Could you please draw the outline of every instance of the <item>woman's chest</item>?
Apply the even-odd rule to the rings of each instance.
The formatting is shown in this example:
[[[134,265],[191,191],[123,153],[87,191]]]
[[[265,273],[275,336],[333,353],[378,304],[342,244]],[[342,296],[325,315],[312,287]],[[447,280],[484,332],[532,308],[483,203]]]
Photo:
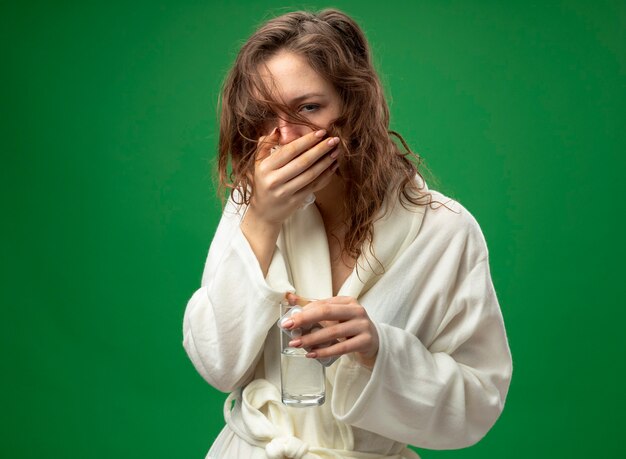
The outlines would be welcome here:
[[[333,296],[336,296],[339,291],[347,279],[353,271],[355,264],[355,259],[345,254],[341,254],[341,247],[339,242],[334,239],[329,239],[329,249]]]

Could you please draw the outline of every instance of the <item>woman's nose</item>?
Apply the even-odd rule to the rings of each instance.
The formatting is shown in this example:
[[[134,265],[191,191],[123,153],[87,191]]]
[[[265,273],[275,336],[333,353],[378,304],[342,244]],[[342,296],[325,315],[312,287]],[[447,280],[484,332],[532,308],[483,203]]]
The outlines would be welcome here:
[[[285,120],[279,118],[278,122],[279,138],[279,143],[283,145],[287,144],[300,137],[306,133],[302,130],[307,128],[301,125],[295,124]]]

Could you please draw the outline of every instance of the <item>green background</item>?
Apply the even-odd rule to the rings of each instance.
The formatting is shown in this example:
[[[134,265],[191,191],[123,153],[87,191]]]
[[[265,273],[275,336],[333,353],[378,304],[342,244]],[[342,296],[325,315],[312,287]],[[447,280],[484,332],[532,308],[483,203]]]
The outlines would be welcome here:
[[[203,457],[223,423],[221,405],[225,396],[207,385],[194,370],[182,347],[182,316],[187,301],[199,286],[203,263],[221,210],[212,179],[217,127],[215,106],[221,82],[239,46],[262,20],[290,8],[336,6],[356,17],[367,33],[390,100],[392,124],[422,156],[437,179],[436,187],[462,202],[479,220],[490,248],[492,269],[514,357],[514,376],[503,416],[483,441],[469,449],[445,452],[420,450],[424,458],[623,457],[626,402],[622,383],[626,364],[624,339],[624,168],[626,104],[626,7],[624,1],[477,2],[455,1],[386,2],[357,0],[319,3],[173,1],[127,2],[3,2],[0,12],[2,139],[2,276],[0,456],[10,458]]]

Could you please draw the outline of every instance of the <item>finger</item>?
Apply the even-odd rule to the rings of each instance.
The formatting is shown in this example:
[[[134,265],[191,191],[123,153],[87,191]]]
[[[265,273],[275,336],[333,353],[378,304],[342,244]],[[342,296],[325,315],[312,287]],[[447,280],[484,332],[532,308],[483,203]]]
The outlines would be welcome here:
[[[307,305],[316,300],[313,300],[299,296],[295,294],[290,294],[294,301],[294,305],[297,305],[303,307],[307,306]]]
[[[284,166],[302,153],[310,149],[318,143],[324,143],[320,141],[326,134],[326,130],[319,130],[307,134],[294,140],[287,144],[282,146],[276,153],[271,156],[272,167],[278,169]]]
[[[297,347],[314,348],[321,345],[334,344],[343,339],[353,337],[362,333],[368,332],[368,328],[355,321],[350,321],[348,322],[344,322],[331,326],[318,329],[302,336],[298,338],[299,340]]]
[[[309,327],[316,323],[323,321],[346,321],[354,318],[365,317],[367,316],[362,307],[358,305],[341,305],[337,304],[333,305],[322,301],[316,301],[306,306],[300,313],[293,316],[293,328]]]
[[[312,350],[306,354],[306,357],[311,358],[322,358],[333,357],[354,352],[360,352],[366,354],[372,353],[368,345],[370,343],[367,337],[359,335],[352,338],[327,347]]]
[[[333,137],[329,139],[325,139],[291,160],[290,162],[281,167],[280,171],[284,181],[287,181],[295,177],[297,177],[321,161],[325,157],[337,158],[339,151],[335,148],[340,141],[338,137]]]
[[[302,188],[296,193],[293,195],[297,202],[303,202],[309,195],[325,188],[331,181],[335,177],[336,173],[339,168],[337,161],[333,161],[317,178]]]
[[[294,198],[300,201],[304,201],[304,199],[312,193],[314,193],[322,189],[328,185],[332,179],[339,165],[336,162],[329,167],[312,182],[306,186],[302,188],[298,192],[294,194]]]
[[[285,183],[286,188],[290,194],[294,194],[313,183],[317,179],[326,171],[332,168],[336,161],[336,157],[328,155],[318,161],[313,165],[301,173]]]
[[[354,297],[346,296],[337,296],[322,300],[330,304],[347,304],[352,303],[357,301]]]
[[[285,296],[285,298],[288,302],[289,304],[293,306],[297,304],[298,299],[297,295],[294,294],[290,292],[287,292]]]
[[[260,161],[264,159],[270,155],[270,150],[278,144],[279,136],[279,132],[277,128],[274,128],[271,133],[266,136],[261,136],[257,143],[257,153],[256,160]]]

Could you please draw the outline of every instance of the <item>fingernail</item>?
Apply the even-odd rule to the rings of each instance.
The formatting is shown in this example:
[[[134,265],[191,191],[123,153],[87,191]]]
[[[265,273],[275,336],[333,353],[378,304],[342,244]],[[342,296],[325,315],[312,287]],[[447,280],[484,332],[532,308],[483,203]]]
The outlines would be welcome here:
[[[331,158],[335,159],[339,156],[339,152],[340,151],[336,150],[332,152],[330,156]]]
[[[282,328],[286,328],[287,329],[293,327],[294,323],[295,322],[291,319],[288,319],[282,322],[281,323]]]
[[[302,343],[300,339],[297,339],[293,340],[288,343],[289,347],[297,347],[301,346]]]
[[[329,146],[334,146],[338,144],[339,143],[339,139],[338,137],[334,137],[330,139],[329,138],[328,142],[327,142]]]
[[[276,132],[277,134],[278,129],[279,128],[275,127],[270,134],[270,136],[275,134]]]
[[[306,354],[306,357],[309,358],[315,358],[317,357],[317,353],[313,352],[310,352]]]
[[[326,134],[326,130],[322,130],[324,129],[320,130],[319,129],[316,133],[315,131],[315,136],[320,138],[324,136]]]

